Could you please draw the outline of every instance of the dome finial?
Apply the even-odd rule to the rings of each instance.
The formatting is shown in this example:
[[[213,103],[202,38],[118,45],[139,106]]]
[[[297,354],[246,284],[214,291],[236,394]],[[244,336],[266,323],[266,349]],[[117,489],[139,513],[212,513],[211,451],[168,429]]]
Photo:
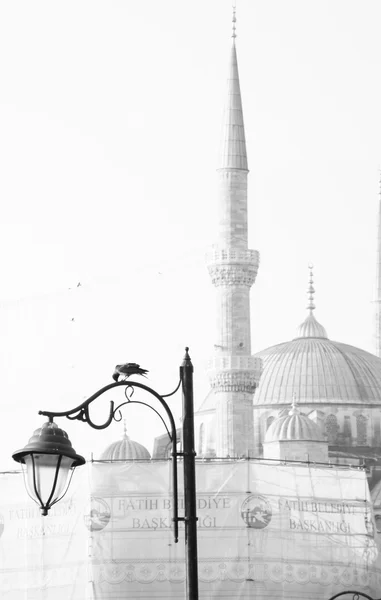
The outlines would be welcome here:
[[[313,284],[313,269],[314,265],[310,262],[308,263],[309,275],[309,284],[307,292],[308,296],[308,304],[307,309],[309,313],[302,324],[298,328],[296,338],[307,338],[311,337],[320,338],[327,338],[327,334],[325,328],[318,322],[312,312],[315,310],[314,298],[315,290]]]
[[[126,420],[125,418],[123,421],[123,439],[128,439],[127,431]]]
[[[313,263],[309,262],[308,264],[309,274],[309,281],[308,294],[309,302],[307,308],[310,312],[312,315],[312,311],[316,308],[314,302],[314,296],[315,290],[313,286],[313,270],[314,266]]]
[[[232,6],[233,11],[232,18],[232,33],[233,43],[235,42],[236,34],[236,0],[234,0]]]

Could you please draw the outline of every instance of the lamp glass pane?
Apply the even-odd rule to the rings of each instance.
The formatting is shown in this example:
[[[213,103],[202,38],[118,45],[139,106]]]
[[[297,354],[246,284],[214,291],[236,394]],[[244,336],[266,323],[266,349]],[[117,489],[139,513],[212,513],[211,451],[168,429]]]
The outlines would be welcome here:
[[[54,493],[49,501],[54,485],[60,455],[48,454],[33,454],[34,462],[34,468],[31,454],[25,456],[26,474],[26,484],[29,495],[39,504],[46,506],[47,502],[51,505],[63,495],[70,480],[69,475],[70,470],[74,461],[72,458],[62,456],[61,463],[59,467]]]

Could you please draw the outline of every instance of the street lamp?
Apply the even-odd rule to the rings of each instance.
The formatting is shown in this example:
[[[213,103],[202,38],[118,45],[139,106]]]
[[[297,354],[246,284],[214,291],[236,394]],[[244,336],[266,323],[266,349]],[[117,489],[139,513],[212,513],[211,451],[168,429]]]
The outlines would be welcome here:
[[[161,395],[151,388],[141,383],[126,379],[106,385],[77,407],[64,412],[38,411],[42,415],[48,417],[48,421],[40,428],[36,430],[26,446],[12,455],[14,460],[25,465],[26,469],[25,482],[28,494],[40,507],[42,515],[46,516],[50,508],[64,496],[69,486],[75,467],[85,464],[85,459],[76,453],[65,431],[59,428],[53,419],[57,417],[66,417],[71,420],[77,420],[88,423],[94,429],[105,429],[115,420],[121,420],[116,415],[122,406],[131,403],[143,404],[153,410],[161,419],[166,429],[172,445],[172,465],[173,523],[174,541],[178,543],[178,523],[183,520],[185,527],[186,595],[187,600],[198,600],[197,528],[194,432],[193,379],[193,366],[187,348],[180,369],[180,381],[175,390],[169,394]],[[121,386],[125,387],[125,401],[116,407],[111,400],[109,415],[105,423],[98,425],[91,420],[89,409],[92,402],[107,391]],[[177,438],[175,422],[171,410],[164,399],[176,393],[182,386],[183,406],[183,426],[182,451],[177,451]],[[161,414],[149,403],[131,399],[135,388],[141,389],[153,396],[160,402],[168,417],[170,425],[169,430]],[[179,517],[178,509],[177,457],[183,458],[184,486],[184,517]]]
[[[64,496],[69,486],[75,467],[82,465],[87,461],[81,456],[76,454],[66,432],[61,429],[51,419],[34,432],[27,445],[21,450],[14,453],[13,458],[18,462],[25,464],[26,468],[25,484],[29,495],[40,507],[42,515],[46,516],[50,508]]]

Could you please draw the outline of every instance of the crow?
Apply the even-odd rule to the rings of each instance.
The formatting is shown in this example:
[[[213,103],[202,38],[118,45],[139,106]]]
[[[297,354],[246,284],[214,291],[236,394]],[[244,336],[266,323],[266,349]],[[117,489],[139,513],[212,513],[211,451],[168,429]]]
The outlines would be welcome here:
[[[117,382],[120,376],[124,377],[125,379],[132,375],[140,375],[145,376],[148,371],[140,367],[140,365],[136,363],[124,363],[126,364],[116,365],[115,370],[113,376],[114,381]]]

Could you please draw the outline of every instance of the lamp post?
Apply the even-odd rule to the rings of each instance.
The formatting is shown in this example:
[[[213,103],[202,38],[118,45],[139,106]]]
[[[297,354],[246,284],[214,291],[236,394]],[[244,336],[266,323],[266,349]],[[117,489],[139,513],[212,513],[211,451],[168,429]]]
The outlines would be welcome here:
[[[178,543],[178,523],[183,520],[185,527],[186,590],[186,600],[198,600],[197,524],[194,434],[193,367],[187,348],[180,369],[180,380],[175,390],[169,394],[161,395],[151,388],[139,382],[131,381],[127,378],[107,385],[98,391],[78,406],[70,410],[62,412],[38,411],[42,415],[48,417],[48,421],[40,428],[36,430],[25,447],[12,455],[15,461],[26,465],[25,481],[28,494],[39,506],[43,516],[47,515],[50,508],[64,496],[69,486],[75,467],[85,464],[85,459],[76,453],[65,431],[59,428],[54,420],[57,416],[88,423],[94,429],[105,429],[115,420],[121,420],[115,416],[120,413],[121,407],[129,403],[143,404],[153,410],[162,420],[171,442],[172,448],[173,527],[174,541]],[[109,415],[105,423],[98,425],[91,420],[89,407],[93,401],[108,391],[123,386],[126,400],[117,406],[111,400]],[[177,437],[174,417],[165,399],[177,392],[182,386],[183,406],[183,440],[182,451],[177,451]],[[169,429],[160,413],[149,403],[131,399],[136,387],[141,389],[156,398],[165,410],[170,424]],[[183,458],[184,481],[184,517],[178,516],[178,496],[177,463],[178,456]]]

